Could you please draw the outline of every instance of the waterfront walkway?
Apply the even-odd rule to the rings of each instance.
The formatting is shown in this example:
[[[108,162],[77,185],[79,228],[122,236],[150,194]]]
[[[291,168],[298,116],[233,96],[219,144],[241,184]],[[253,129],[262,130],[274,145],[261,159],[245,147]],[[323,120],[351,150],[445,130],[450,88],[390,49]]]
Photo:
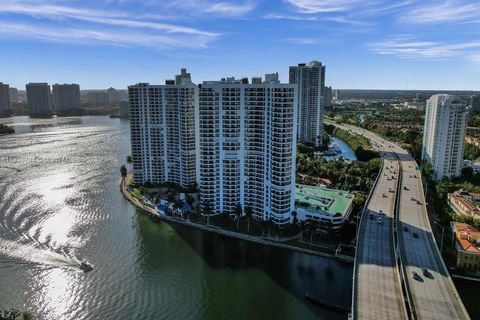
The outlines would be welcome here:
[[[169,216],[161,214],[154,209],[141,203],[140,200],[130,195],[128,191],[128,182],[131,178],[131,174],[130,172],[126,179],[121,179],[120,188],[123,197],[136,207],[139,211],[156,220],[183,225],[189,227],[202,230],[208,232],[214,233],[232,238],[240,239],[252,242],[284,249],[288,250],[292,250],[307,254],[330,258],[349,263],[354,262],[352,257],[339,254],[332,254],[300,247],[284,243],[282,243],[300,238],[300,234],[290,237],[276,238],[278,237],[261,237],[253,236],[242,233],[226,230],[216,226],[198,223],[185,219],[179,217]]]

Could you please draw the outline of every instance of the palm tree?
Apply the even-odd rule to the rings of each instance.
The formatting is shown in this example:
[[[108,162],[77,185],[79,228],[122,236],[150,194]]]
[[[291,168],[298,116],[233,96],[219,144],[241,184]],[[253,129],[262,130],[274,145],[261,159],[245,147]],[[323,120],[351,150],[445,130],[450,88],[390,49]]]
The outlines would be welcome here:
[[[246,206],[244,212],[245,215],[247,219],[247,233],[249,233],[249,229],[250,221],[252,217],[253,211],[251,207],[250,206]]]
[[[209,220],[210,216],[213,212],[213,208],[212,204],[208,201],[204,201],[202,204],[202,213],[207,219],[207,225],[209,224]]]
[[[297,224],[298,220],[297,217],[297,213],[296,211],[292,211],[291,213],[292,219],[292,224],[295,224],[293,225]]]
[[[130,166],[133,162],[133,157],[130,155],[129,154],[126,158],[126,161]]]
[[[120,169],[120,172],[123,179],[125,179],[125,178],[127,175],[128,171],[125,165],[122,165]]]
[[[241,216],[242,218],[243,212],[243,211],[242,207],[240,203],[239,203],[235,206],[234,213],[237,220],[237,231],[239,227],[239,223]]]

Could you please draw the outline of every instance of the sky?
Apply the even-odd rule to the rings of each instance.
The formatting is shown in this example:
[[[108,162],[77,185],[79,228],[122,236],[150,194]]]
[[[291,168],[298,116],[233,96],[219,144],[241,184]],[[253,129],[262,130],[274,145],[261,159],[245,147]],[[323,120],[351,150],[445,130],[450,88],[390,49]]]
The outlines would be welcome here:
[[[169,0],[0,0],[0,81],[23,90],[27,82],[79,83],[82,89],[123,88],[139,82],[159,84],[179,73],[180,67],[186,67],[196,83],[228,76],[244,77],[261,76],[266,73],[279,72],[282,81],[288,82],[288,66],[319,59],[326,67],[326,84],[338,89],[405,89],[480,90],[480,1],[476,0]]]

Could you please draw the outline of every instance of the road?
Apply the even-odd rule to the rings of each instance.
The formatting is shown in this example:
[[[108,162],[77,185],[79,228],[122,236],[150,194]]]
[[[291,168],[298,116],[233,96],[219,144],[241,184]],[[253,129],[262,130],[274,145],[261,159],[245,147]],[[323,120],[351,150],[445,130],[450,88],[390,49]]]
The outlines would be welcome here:
[[[389,153],[398,159],[400,178],[397,194],[398,200],[395,210],[397,222],[395,231],[398,235],[397,252],[399,264],[397,269],[389,264],[385,268],[397,272],[397,277],[388,276],[385,280],[391,285],[382,285],[388,289],[387,299],[393,303],[392,308],[397,310],[399,302],[393,301],[391,296],[398,286],[404,286],[406,295],[404,299],[402,292],[397,290],[397,295],[405,302],[409,309],[409,316],[413,319],[470,319],[453,283],[439,251],[433,236],[427,213],[421,174],[414,159],[403,149],[396,145],[381,138],[370,132],[357,127],[345,125],[340,127],[365,136],[373,142],[373,146],[380,150],[384,156]],[[354,288],[352,313],[355,319],[374,319],[368,313],[375,315],[385,312],[385,306],[377,300],[363,300],[361,290],[370,284],[363,283],[379,268],[372,268],[369,264],[369,259],[364,258],[367,254],[364,247],[377,236],[365,234],[369,232],[367,226],[363,226],[365,214],[360,224],[357,245],[357,255],[355,263]],[[370,285],[381,291],[382,284],[376,281]],[[375,196],[378,192],[376,187],[373,192],[370,202],[374,203]],[[378,180],[378,189],[382,189],[382,181]],[[378,254],[384,256],[388,252],[381,250]],[[428,270],[427,276],[423,274],[423,268]],[[384,238],[385,242],[394,243],[390,239]],[[391,261],[391,256],[387,255],[386,261]],[[392,201],[385,199],[389,207]],[[361,311],[369,308],[377,311]],[[368,275],[361,275],[364,271]],[[389,315],[386,319],[392,319]],[[371,290],[367,290],[368,295]]]
[[[397,183],[399,175],[399,164],[391,150],[383,145],[382,141],[372,136],[382,157],[383,165],[367,203],[359,225],[356,250],[354,291],[352,305],[352,312],[355,319],[405,319],[407,315],[394,253],[393,228]],[[342,126],[343,129],[350,129]]]
[[[417,319],[433,319],[437,320],[446,319],[470,319],[458,294],[442,258],[434,239],[427,213],[421,174],[414,159],[405,151],[398,147],[393,148],[401,161],[402,169],[401,186],[398,213],[399,225],[398,223],[399,246],[412,299],[413,305]],[[429,274],[424,276],[422,269],[427,269]],[[419,275],[416,277],[412,276],[415,271]]]

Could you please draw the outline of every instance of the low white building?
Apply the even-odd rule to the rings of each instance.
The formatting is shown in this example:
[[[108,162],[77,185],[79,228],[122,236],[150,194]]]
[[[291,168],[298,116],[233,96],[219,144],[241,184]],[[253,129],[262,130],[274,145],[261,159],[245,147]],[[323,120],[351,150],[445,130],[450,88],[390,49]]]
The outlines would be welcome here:
[[[339,230],[352,211],[353,205],[354,194],[345,191],[332,189],[322,186],[313,186],[296,184],[295,193],[295,210],[297,213],[297,220],[302,221],[311,219],[326,224],[331,224],[332,230]]]

